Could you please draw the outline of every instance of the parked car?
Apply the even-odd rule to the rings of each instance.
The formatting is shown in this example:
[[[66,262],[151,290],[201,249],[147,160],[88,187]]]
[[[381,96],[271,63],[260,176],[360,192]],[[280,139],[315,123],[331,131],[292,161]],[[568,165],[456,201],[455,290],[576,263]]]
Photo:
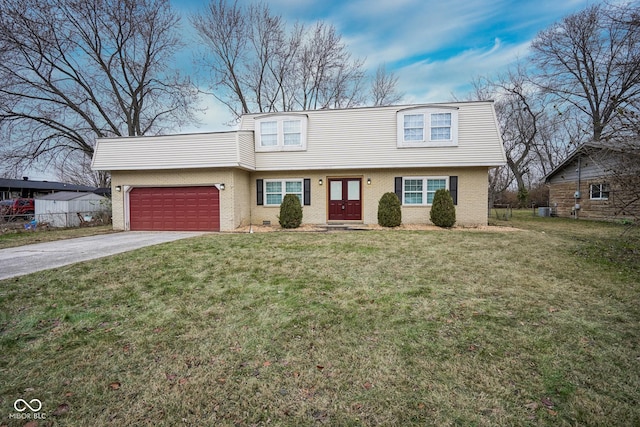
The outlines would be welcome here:
[[[18,198],[16,199],[4,200],[0,202],[0,213],[5,220],[10,220],[15,218],[32,219],[35,212],[34,198]]]

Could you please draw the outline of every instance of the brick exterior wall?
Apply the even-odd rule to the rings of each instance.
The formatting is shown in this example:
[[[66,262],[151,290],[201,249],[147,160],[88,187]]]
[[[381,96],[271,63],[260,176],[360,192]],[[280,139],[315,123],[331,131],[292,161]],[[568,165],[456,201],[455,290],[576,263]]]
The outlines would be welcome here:
[[[359,172],[347,171],[272,172],[256,172],[252,173],[238,169],[208,169],[125,171],[112,171],[112,189],[113,227],[117,230],[128,230],[127,194],[133,186],[180,186],[225,184],[225,190],[220,191],[220,221],[221,231],[230,231],[250,223],[260,226],[265,220],[278,225],[279,207],[257,206],[256,179],[264,179],[309,178],[311,183],[311,206],[303,206],[303,224],[325,224],[327,220],[328,198],[328,178],[337,177],[358,177],[362,179],[362,207],[364,224],[377,224],[377,214],[378,202],[385,192],[394,192],[394,177],[425,176],[458,176],[458,203],[456,207],[457,225],[474,226],[487,224],[488,172],[486,167],[473,168],[368,170]],[[402,206],[403,224],[429,224],[429,206]],[[123,190],[119,192],[115,191],[115,186],[121,186]],[[371,179],[371,185],[367,184],[367,179]],[[321,178],[324,185],[318,184]]]
[[[552,183],[549,187],[549,196],[550,204],[557,216],[562,217],[576,217],[575,204],[577,203],[581,206],[577,213],[577,218],[600,220],[607,220],[615,217],[615,209],[611,200],[590,200],[590,185],[605,182],[602,180],[592,180],[581,180],[580,188],[581,198],[576,200],[574,196],[577,189],[577,182],[573,181],[558,183]]]
[[[239,170],[229,169],[187,169],[183,170],[160,170],[130,171],[112,171],[112,204],[113,226],[114,230],[125,230],[129,229],[127,209],[127,194],[130,189],[137,186],[154,187],[163,187],[201,185],[225,184],[225,190],[220,192],[220,224],[221,230],[233,230],[242,224],[242,219],[233,213],[239,209],[235,209],[237,195],[234,191],[236,176],[240,181],[240,187],[244,189],[243,172]],[[121,193],[115,190],[116,185],[122,187]],[[242,189],[240,193],[242,197]]]
[[[257,206],[256,201],[256,179],[266,179],[309,178],[311,182],[311,206],[303,206],[303,224],[326,224],[328,216],[328,178],[354,177],[362,179],[362,207],[364,224],[377,224],[377,216],[378,202],[385,192],[394,192],[394,178],[414,176],[458,176],[458,204],[456,208],[457,225],[466,226],[486,225],[488,213],[488,170],[485,166],[480,168],[370,170],[362,172],[344,171],[283,172],[251,173],[252,224],[258,225],[268,220],[273,224],[278,224],[279,207]],[[430,206],[402,206],[403,224],[430,224],[429,218]],[[323,179],[323,186],[319,185],[319,179]],[[366,183],[370,177],[371,185]]]

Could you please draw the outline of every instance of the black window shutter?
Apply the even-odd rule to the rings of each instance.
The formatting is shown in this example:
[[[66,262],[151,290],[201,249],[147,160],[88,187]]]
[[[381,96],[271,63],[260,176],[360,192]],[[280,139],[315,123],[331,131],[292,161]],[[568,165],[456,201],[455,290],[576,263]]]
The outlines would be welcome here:
[[[262,205],[264,204],[263,199],[263,179],[258,179],[257,178],[256,183],[257,204],[258,205]]]
[[[310,187],[311,181],[310,179],[304,179],[304,189],[303,200],[303,204],[307,206],[311,204],[311,191]]]
[[[450,176],[449,179],[449,191],[453,200],[454,205],[457,205],[458,199],[458,176]]]
[[[403,186],[403,181],[402,177],[395,177],[395,189],[394,191],[400,201],[401,205],[403,202],[403,191],[402,184]]]

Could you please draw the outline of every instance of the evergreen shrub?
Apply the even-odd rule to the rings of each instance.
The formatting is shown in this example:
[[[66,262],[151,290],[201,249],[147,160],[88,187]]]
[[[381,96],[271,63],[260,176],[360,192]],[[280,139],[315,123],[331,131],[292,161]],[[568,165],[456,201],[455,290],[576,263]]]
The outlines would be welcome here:
[[[282,228],[290,229],[299,227],[301,224],[303,215],[302,208],[299,198],[293,194],[286,194],[280,206],[279,222]]]
[[[399,200],[396,194],[392,192],[387,192],[381,198],[378,207],[378,224],[385,227],[396,227],[400,225],[402,220],[401,205]]]
[[[449,228],[455,224],[456,220],[456,216],[455,207],[453,203],[453,200],[448,190],[442,189],[436,191],[431,208],[430,215],[430,219],[433,224],[440,227]]]

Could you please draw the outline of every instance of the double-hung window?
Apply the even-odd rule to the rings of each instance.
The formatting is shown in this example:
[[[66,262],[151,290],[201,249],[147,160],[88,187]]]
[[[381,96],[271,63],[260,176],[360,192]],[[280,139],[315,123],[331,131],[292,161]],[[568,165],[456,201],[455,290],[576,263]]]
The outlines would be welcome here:
[[[265,121],[260,123],[260,135],[261,145],[265,147],[270,147],[278,145],[277,121]]]
[[[597,184],[590,184],[590,200],[608,200],[610,191],[609,189],[609,185],[605,183],[601,183]]]
[[[403,129],[404,133],[404,141],[424,141],[424,114],[408,114],[404,116],[404,125]]]
[[[285,146],[301,146],[301,120],[286,120],[282,122],[283,126],[283,133],[284,137],[283,142]]]
[[[451,140],[451,113],[431,113],[431,141],[447,141]]]
[[[303,201],[303,179],[285,179],[281,180],[265,180],[264,182],[265,206],[280,206],[285,194],[295,194],[299,199],[302,205]]]
[[[409,147],[452,146],[458,145],[458,110],[454,108],[419,107],[400,111],[397,114],[398,139],[397,144],[398,148]]]
[[[404,179],[404,199],[403,203],[409,205],[422,205],[424,198],[424,178],[413,178],[409,179]]]
[[[402,200],[403,205],[432,205],[436,190],[441,189],[448,189],[448,177],[408,177],[403,179],[403,202]]]
[[[257,152],[264,151],[302,151],[306,150],[306,139],[307,119],[307,115],[282,115],[284,116],[270,114],[269,116],[255,119],[255,148]]]

